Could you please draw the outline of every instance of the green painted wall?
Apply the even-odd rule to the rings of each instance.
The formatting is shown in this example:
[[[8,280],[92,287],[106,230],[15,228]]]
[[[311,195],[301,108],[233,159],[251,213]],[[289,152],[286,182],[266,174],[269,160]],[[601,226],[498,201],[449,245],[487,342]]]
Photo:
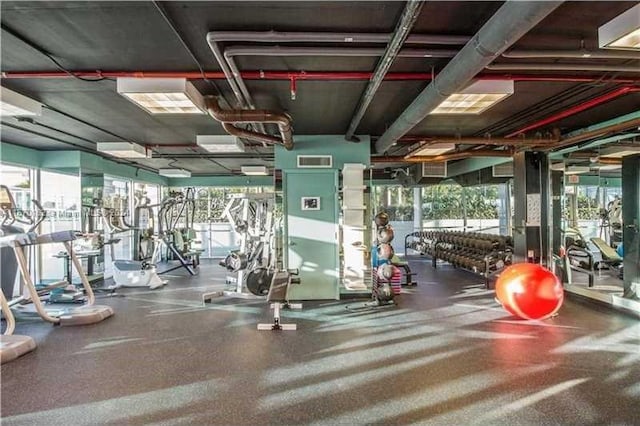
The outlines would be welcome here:
[[[0,161],[4,163],[19,166],[34,168],[40,167],[42,153],[39,151],[19,146],[2,142],[0,142]]]
[[[127,178],[144,182],[164,185],[168,185],[168,179],[157,174],[125,164],[121,164],[104,158],[97,155],[78,151],[41,151],[6,143],[0,143],[0,162],[20,166],[43,169],[54,172],[69,174],[78,174],[81,170],[93,173],[103,173],[119,177]]]
[[[278,169],[293,169],[297,167],[297,155],[333,155],[333,169],[341,169],[344,163],[359,163],[370,166],[370,136],[358,136],[362,142],[356,143],[345,141],[344,135],[307,135],[305,136],[294,136],[294,149],[289,151],[280,146],[275,146],[275,167]]]
[[[285,226],[284,251],[301,263],[301,284],[292,289],[291,297],[297,299],[334,299],[339,297],[339,280],[338,243],[335,233],[338,226],[338,210],[336,181],[340,171],[345,163],[359,163],[370,167],[370,138],[366,136],[360,137],[361,143],[346,142],[343,135],[310,135],[294,137],[294,150],[288,151],[279,146],[275,146],[275,168],[283,170],[283,185],[285,196],[283,211],[285,215]],[[297,155],[332,155],[332,168],[297,168]],[[321,197],[321,210],[301,210],[301,197]]]
[[[620,188],[622,184],[622,178],[616,178],[593,176],[579,176],[579,183],[569,183],[569,176],[565,175],[565,185],[595,186],[616,188]]]

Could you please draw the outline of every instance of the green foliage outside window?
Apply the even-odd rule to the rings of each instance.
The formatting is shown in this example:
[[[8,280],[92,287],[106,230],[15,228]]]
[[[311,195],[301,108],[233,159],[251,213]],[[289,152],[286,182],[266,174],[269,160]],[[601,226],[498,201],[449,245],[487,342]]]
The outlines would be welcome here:
[[[422,216],[426,220],[464,219],[466,214],[466,219],[498,219],[498,185],[492,185],[464,188],[458,185],[435,185],[422,188]],[[389,214],[392,221],[413,221],[413,189],[396,186],[376,186],[372,194],[375,211],[385,211]]]

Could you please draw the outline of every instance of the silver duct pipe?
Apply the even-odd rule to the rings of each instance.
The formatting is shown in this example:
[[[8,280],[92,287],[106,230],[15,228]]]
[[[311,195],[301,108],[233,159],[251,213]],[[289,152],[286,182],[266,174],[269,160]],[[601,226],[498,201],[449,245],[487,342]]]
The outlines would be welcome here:
[[[618,51],[612,50],[608,51],[602,50],[598,50],[592,51],[583,49],[581,50],[511,50],[502,54],[502,57],[507,58],[519,59],[534,58],[557,58],[555,59],[568,58],[597,59],[640,59],[640,52],[617,50]]]
[[[474,76],[480,72],[497,57],[560,5],[562,1],[529,2],[509,1],[504,4],[483,26],[478,32],[461,50],[411,104],[378,140],[375,145],[377,152],[382,153],[392,146],[397,140],[416,126],[434,109],[450,95],[464,88]]]
[[[237,31],[213,31],[208,33],[206,38],[212,52],[234,93],[240,107],[255,109],[253,100],[235,64],[230,64],[226,62],[218,43],[234,41],[243,42],[277,43],[296,42],[356,43],[388,43],[392,36],[391,34],[368,33],[339,33],[315,32]],[[469,40],[469,36],[427,35],[411,35],[407,38],[406,43],[415,44],[454,45],[462,45]],[[263,124],[258,124],[258,130],[266,134]]]
[[[207,34],[207,40],[209,44],[221,42],[235,42],[239,41],[246,42],[271,43],[303,42],[318,43],[374,43],[387,44],[391,39],[393,34],[375,33],[342,33],[320,32],[288,32],[266,31],[212,31]],[[460,45],[463,45],[469,41],[471,37],[465,36],[415,34],[416,35],[409,35],[405,41],[406,44]]]
[[[534,64],[530,63],[512,64],[504,64],[487,65],[486,70],[504,71],[587,71],[610,72],[640,73],[640,66],[626,66],[600,65],[578,64]]]
[[[369,105],[396,57],[401,53],[401,48],[409,34],[422,9],[423,1],[408,0],[402,15],[397,24],[393,35],[377,65],[373,75],[369,81],[364,93],[360,99],[345,136],[346,140],[360,141],[354,135],[357,128]]]
[[[353,57],[379,57],[385,54],[385,48],[327,47],[297,47],[267,46],[263,47],[257,46],[233,46],[225,49],[224,56],[227,61],[236,56],[279,56],[283,57],[306,56],[329,56],[340,57],[344,56]],[[398,51],[395,56],[409,58],[452,58],[459,52],[457,50],[405,48]],[[230,67],[232,72],[234,67]]]
[[[256,109],[251,97],[243,81],[241,86],[238,84],[232,71],[224,59],[222,52],[216,42],[207,37],[207,41],[214,56],[221,68],[238,102],[238,107],[243,108]],[[266,130],[262,123],[252,123],[258,131],[266,134]],[[237,77],[240,78],[238,73]]]

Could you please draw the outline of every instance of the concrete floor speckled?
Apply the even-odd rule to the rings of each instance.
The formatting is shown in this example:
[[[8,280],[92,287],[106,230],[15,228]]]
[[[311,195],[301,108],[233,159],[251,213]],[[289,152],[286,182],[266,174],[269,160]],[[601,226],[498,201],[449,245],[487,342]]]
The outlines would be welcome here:
[[[40,322],[18,323],[16,333],[32,335],[39,345],[35,351],[1,367],[1,416],[3,425],[191,425],[198,424],[251,425],[274,424],[414,424],[465,425],[640,424],[640,320],[589,303],[567,299],[558,316],[542,322],[521,321],[505,313],[475,275],[445,267],[434,271],[428,262],[412,261],[412,268],[418,272],[419,287],[404,290],[396,307],[363,310],[361,300],[306,302],[303,311],[285,311],[285,320],[299,324],[296,332],[258,332],[255,324],[271,319],[265,301],[224,299],[203,308],[201,293],[224,288],[224,271],[215,265],[205,265],[197,277],[170,277],[170,285],[160,290],[123,290],[124,298],[101,298],[99,303],[112,305],[117,315],[97,325],[78,327],[56,327]]]

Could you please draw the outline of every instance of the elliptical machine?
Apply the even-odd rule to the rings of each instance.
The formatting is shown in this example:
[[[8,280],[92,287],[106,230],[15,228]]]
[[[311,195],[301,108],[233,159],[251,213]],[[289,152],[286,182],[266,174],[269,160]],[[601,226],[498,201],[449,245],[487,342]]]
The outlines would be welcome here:
[[[151,289],[162,288],[167,282],[160,278],[157,272],[155,264],[159,255],[159,248],[157,245],[150,260],[112,260],[113,272],[113,277],[116,287],[147,287]],[[112,237],[117,234],[134,230],[134,228],[126,224],[113,208],[109,207],[100,207],[100,211],[105,229]]]

